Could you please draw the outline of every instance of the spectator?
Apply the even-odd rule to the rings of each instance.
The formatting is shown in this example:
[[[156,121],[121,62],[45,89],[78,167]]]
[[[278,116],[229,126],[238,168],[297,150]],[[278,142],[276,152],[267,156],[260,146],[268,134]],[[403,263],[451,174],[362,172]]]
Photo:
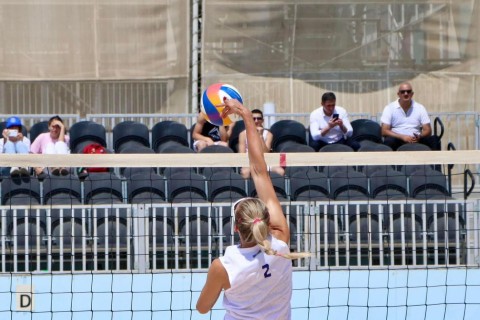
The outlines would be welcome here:
[[[30,147],[30,141],[27,137],[23,136],[22,129],[22,124],[21,120],[17,117],[13,116],[8,118],[6,122],[6,127],[2,133],[3,139],[0,139],[0,153],[11,154],[28,154]],[[29,176],[29,169],[24,167],[12,167],[10,168],[2,168],[1,171],[2,176],[7,176],[9,173],[12,177],[25,176]]]
[[[258,109],[255,109],[251,111],[253,118],[255,124],[258,132],[262,139],[261,139],[263,150],[266,153],[271,151],[273,136],[271,132],[263,127],[264,120],[262,111]],[[246,130],[244,130],[239,134],[239,138],[238,151],[241,153],[248,153],[248,147],[246,135]],[[247,180],[250,176],[250,167],[245,167],[241,169],[241,175]],[[277,166],[278,167],[267,168],[271,171],[276,173],[280,175],[284,175],[284,168]]]
[[[347,111],[342,107],[336,105],[336,95],[332,92],[327,92],[322,95],[321,107],[313,111],[310,116],[310,132],[313,140],[310,144],[316,151],[320,150],[323,146],[330,144],[344,144],[352,147],[355,151],[360,148],[360,144],[356,141],[352,141],[348,138],[352,136],[353,130],[349,120]]]
[[[382,136],[384,136],[384,143],[395,151],[402,145],[408,143],[421,143],[427,145],[433,150],[440,150],[440,143],[437,136],[432,136],[432,130],[429,116],[424,106],[413,100],[412,98],[414,94],[411,84],[407,82],[400,84],[397,94],[399,98],[387,105],[384,109],[381,117],[382,127]]]
[[[223,126],[216,126],[207,121],[203,115],[203,113],[199,113],[196,124],[193,130],[192,134],[192,138],[194,141],[193,148],[196,152],[200,152],[204,148],[211,145],[220,145],[228,147],[228,135],[227,128]]]
[[[37,154],[70,154],[69,143],[69,137],[66,133],[65,126],[62,119],[58,115],[49,119],[48,126],[50,132],[43,133],[36,137],[36,139],[32,142],[30,152]],[[54,175],[67,175],[71,172],[67,168],[61,167],[55,167],[50,169],[50,172]],[[46,174],[46,168],[36,167],[35,172],[39,178],[44,178]]]

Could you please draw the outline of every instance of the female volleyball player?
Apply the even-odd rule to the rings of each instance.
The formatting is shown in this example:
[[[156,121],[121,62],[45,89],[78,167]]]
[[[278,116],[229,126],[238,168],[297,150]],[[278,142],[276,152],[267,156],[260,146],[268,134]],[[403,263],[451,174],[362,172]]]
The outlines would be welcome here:
[[[249,143],[249,150],[248,154],[250,165],[251,175],[257,191],[259,199],[253,198],[243,198],[236,202],[232,207],[235,219],[235,231],[239,233],[241,244],[227,247],[224,256],[214,260],[209,270],[206,283],[197,302],[196,309],[201,313],[208,313],[216,302],[221,291],[225,290],[223,305],[226,310],[225,319],[290,319],[291,310],[290,305],[292,290],[292,267],[290,259],[305,257],[306,253],[290,253],[288,245],[290,238],[289,229],[269,176],[263,154],[261,139],[250,111],[237,100],[227,100],[222,115],[236,114],[243,118]]]

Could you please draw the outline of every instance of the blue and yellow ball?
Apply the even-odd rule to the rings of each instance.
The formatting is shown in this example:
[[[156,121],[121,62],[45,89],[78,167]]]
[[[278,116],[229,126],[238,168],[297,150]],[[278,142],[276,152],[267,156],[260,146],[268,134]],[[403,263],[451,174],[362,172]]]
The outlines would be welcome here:
[[[237,89],[231,85],[222,83],[217,83],[209,86],[203,93],[201,101],[201,111],[205,116],[206,120],[213,124],[217,126],[227,126],[234,122],[234,116],[229,116],[224,118],[220,117],[224,107],[220,105],[222,105],[226,99],[236,99],[240,102],[243,103],[242,97]]]

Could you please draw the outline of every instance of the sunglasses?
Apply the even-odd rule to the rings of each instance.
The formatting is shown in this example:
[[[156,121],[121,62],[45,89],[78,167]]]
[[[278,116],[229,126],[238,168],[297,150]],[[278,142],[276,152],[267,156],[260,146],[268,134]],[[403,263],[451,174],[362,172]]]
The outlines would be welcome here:
[[[412,92],[412,90],[399,90],[399,93],[402,94],[411,94]]]
[[[263,120],[263,117],[253,117],[253,120],[255,121],[259,120],[257,121]]]

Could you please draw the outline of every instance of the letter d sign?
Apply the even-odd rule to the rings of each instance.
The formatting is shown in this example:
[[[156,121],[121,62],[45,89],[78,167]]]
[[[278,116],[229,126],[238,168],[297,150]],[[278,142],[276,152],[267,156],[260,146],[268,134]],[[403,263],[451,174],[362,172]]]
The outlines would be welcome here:
[[[27,312],[33,311],[33,287],[29,285],[17,285],[16,296],[17,311],[29,311]]]

